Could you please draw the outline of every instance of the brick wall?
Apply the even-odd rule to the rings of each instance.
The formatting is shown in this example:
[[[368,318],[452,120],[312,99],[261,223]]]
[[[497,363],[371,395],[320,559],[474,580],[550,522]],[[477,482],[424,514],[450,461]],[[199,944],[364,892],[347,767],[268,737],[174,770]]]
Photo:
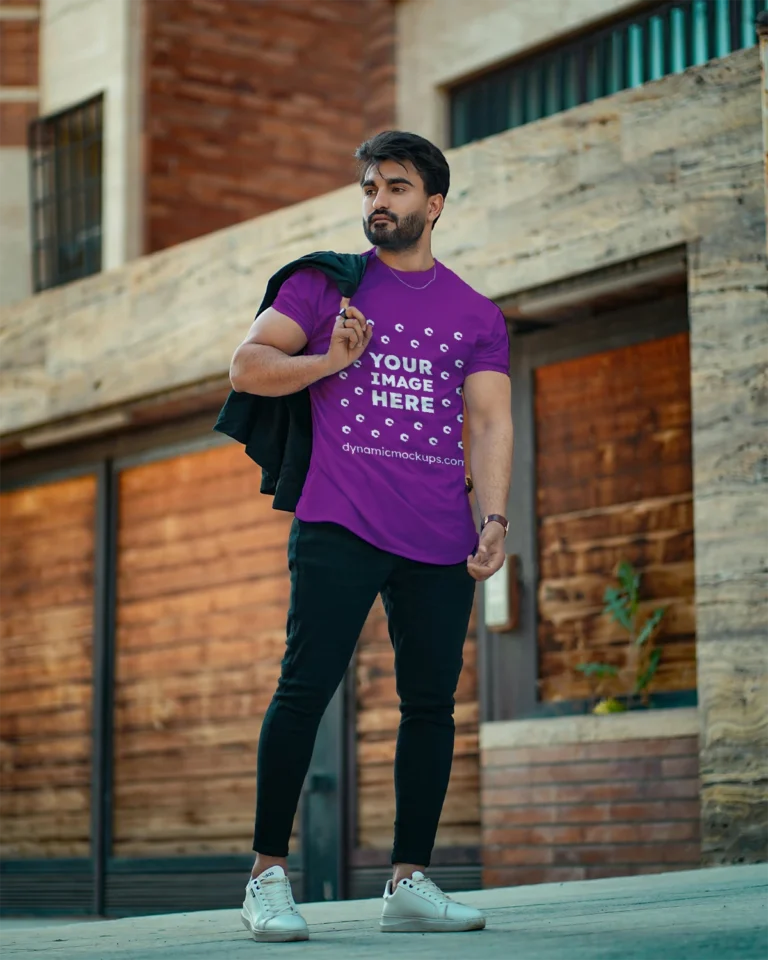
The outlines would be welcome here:
[[[498,886],[564,881],[696,868],[701,861],[698,741],[696,735],[673,738],[537,745],[482,750],[482,810],[485,886]]]
[[[390,0],[149,0],[145,12],[146,252],[158,250],[348,184],[355,173],[351,154],[365,136],[394,123],[394,9]]]
[[[38,81],[39,22],[39,0],[0,0],[0,88],[4,91],[0,101],[0,147],[18,147],[27,145],[27,131],[29,122],[38,115],[37,91]]]
[[[0,0],[0,307],[22,300],[32,291],[29,195],[28,126],[39,114],[38,76],[39,72],[39,0]]]

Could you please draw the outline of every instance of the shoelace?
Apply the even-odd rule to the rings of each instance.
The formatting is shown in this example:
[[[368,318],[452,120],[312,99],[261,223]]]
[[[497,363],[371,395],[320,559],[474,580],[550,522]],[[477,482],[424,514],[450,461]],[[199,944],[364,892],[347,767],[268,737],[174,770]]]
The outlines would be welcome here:
[[[257,889],[263,896],[271,912],[276,916],[287,912],[292,913],[296,911],[295,903],[293,899],[289,882],[287,878],[277,878],[259,881]]]
[[[431,898],[440,902],[445,901],[450,901],[453,899],[446,895],[428,876],[421,880],[411,881],[418,890],[423,894]]]

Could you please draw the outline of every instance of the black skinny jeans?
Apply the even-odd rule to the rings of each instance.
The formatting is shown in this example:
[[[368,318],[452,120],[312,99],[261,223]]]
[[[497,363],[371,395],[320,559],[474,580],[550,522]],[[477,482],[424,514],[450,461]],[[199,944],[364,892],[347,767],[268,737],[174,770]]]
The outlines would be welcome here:
[[[336,524],[293,521],[288,551],[292,590],[287,627],[287,646],[278,687],[263,722],[258,752],[257,807],[253,849],[263,855],[286,857],[291,830],[322,715],[343,678],[363,626],[377,594],[381,593],[395,655],[396,682],[401,714],[395,760],[396,813],[392,861],[429,865],[452,764],[454,737],[454,695],[463,663],[462,652],[474,598],[474,582],[463,563],[447,566],[418,563],[378,549]]]

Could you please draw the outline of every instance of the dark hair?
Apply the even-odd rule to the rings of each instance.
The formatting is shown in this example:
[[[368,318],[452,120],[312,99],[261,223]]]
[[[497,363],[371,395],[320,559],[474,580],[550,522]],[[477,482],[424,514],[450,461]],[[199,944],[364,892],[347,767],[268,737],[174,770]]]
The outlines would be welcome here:
[[[384,131],[369,139],[359,146],[355,153],[359,166],[360,184],[364,181],[366,172],[372,165],[391,160],[402,163],[409,160],[422,178],[428,196],[439,194],[446,198],[449,190],[450,182],[450,168],[442,151],[429,141],[415,134],[401,131]]]

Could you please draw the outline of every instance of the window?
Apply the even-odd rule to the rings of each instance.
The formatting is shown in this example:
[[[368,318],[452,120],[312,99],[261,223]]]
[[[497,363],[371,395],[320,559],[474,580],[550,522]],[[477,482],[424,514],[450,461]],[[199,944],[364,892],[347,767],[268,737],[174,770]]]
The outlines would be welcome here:
[[[29,129],[29,139],[32,224],[31,228],[34,289],[37,292],[99,272],[101,268],[102,224],[102,100],[100,96],[58,114],[33,121]]]
[[[459,146],[641,84],[727,54],[756,43],[755,18],[760,11],[768,8],[768,0],[680,0],[665,2],[625,20],[517,62],[456,87],[451,93],[451,146]]]

